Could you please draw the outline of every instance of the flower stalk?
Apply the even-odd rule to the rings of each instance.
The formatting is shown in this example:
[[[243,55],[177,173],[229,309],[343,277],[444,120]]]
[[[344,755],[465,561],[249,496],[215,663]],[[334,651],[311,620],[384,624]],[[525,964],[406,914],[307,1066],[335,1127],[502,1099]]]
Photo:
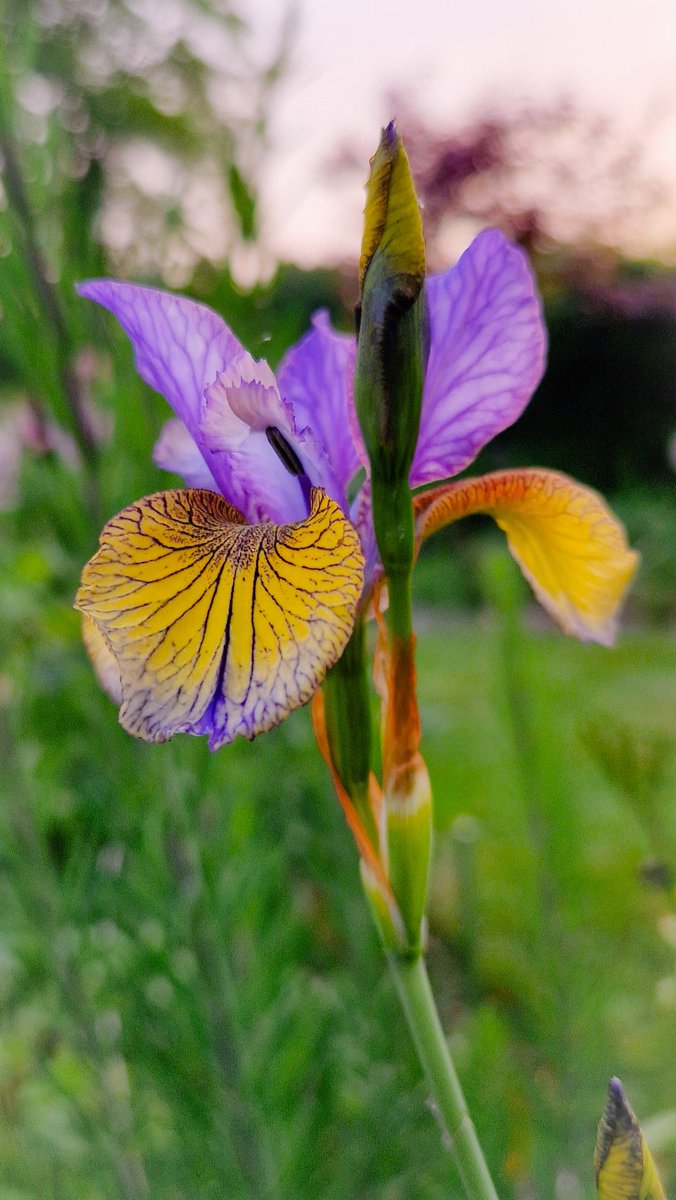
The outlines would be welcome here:
[[[370,464],[373,524],[384,575],[384,586],[377,588],[373,604],[379,627],[374,679],[381,700],[382,798],[374,816],[378,826],[375,867],[362,856],[362,879],[388,958],[416,1048],[469,1200],[498,1200],[443,1033],[422,955],[432,833],[432,797],[427,769],[419,749],[420,725],[416,696],[415,651],[411,606],[411,573],[416,551],[414,513],[409,477],[418,439],[427,348],[423,291],[424,251],[420,214],[406,157],[393,124],[385,130],[372,163],[367,195],[361,266],[361,295],[355,379],[355,404]],[[365,764],[360,764],[357,706],[336,704],[336,678],[340,678],[340,663],[328,687],[328,739],[335,771],[357,806],[361,800]],[[354,656],[363,650],[363,641],[353,644],[347,671],[354,671]],[[383,612],[387,586],[387,615]]]
[[[409,478],[419,433],[426,354],[424,295],[425,254],[420,211],[405,151],[392,122],[384,131],[373,159],[367,189],[360,270],[361,295],[358,310],[358,335],[354,383],[356,411],[369,460],[374,531],[387,587],[387,616],[383,619],[380,610],[384,592],[380,589],[374,603],[379,623],[377,683],[382,709],[383,800],[381,813],[380,850],[382,863],[398,903],[407,935],[406,953],[415,956],[421,952],[431,844],[431,796],[426,768],[419,751],[420,730],[415,693],[415,671],[411,605],[411,575],[415,554],[415,524]]]
[[[148,288],[99,279],[80,286],[80,292],[113,312],[133,344],[141,378],[167,398],[176,415],[165,426],[154,452],[156,464],[183,476],[188,486],[144,497],[107,522],[77,596],[88,653],[128,732],[153,743],[179,733],[208,736],[211,749],[269,730],[312,697],[315,733],[360,858],[362,880],[422,1064],[469,1199],[495,1200],[496,1195],[441,1028],[423,959],[432,827],[432,795],[420,744],[410,574],[421,542],[442,526],[475,512],[488,513],[505,533],[510,550],[540,602],[568,634],[610,645],[623,596],[638,563],[620,526],[600,497],[562,474],[539,469],[511,470],[454,481],[487,442],[517,419],[542,376],[546,340],[540,304],[526,257],[496,230],[481,232],[452,270],[427,280],[420,211],[405,153],[394,125],[389,125],[371,162],[362,247],[356,345],[317,314],[311,331],[285,355],[277,373],[248,353],[219,316],[199,303]],[[372,614],[379,625],[373,677],[380,702],[380,783],[372,769],[374,759],[364,622]]]
[[[439,1018],[424,959],[420,956],[408,962],[398,956],[390,954],[388,959],[419,1059],[430,1087],[438,1119],[458,1169],[468,1200],[498,1200],[498,1196],[488,1169],[478,1137],[468,1109]]]
[[[385,828],[381,856],[370,857],[372,847],[368,841],[360,843],[359,827],[355,830],[346,792],[334,764],[341,762],[348,778],[354,779],[354,747],[359,743],[359,718],[357,705],[325,707],[324,695],[319,693],[313,711],[318,742],[332,773],[336,790],[360,851],[362,881],[372,914],[383,944],[419,1059],[429,1086],[437,1114],[469,1200],[497,1200],[497,1194],[461,1088],[439,1017],[426,969],[420,936],[420,917],[414,929],[405,919],[406,908],[399,904],[401,893],[406,894],[405,867],[425,864],[423,896],[426,892],[429,839],[420,844],[399,815],[401,837],[393,836],[392,812]],[[350,647],[352,672],[364,648],[361,638]],[[415,706],[414,677],[408,677],[408,706],[413,705],[417,729],[417,710]],[[419,772],[426,771],[416,747],[410,755]],[[387,793],[383,791],[380,813],[381,823],[386,817]],[[323,694],[330,693],[340,676],[337,672]],[[396,718],[394,705],[388,705],[389,720],[394,724]],[[412,669],[412,653],[402,656],[407,668]],[[408,853],[401,845],[408,838]],[[409,734],[414,731],[408,721]],[[388,853],[388,843],[394,852]]]

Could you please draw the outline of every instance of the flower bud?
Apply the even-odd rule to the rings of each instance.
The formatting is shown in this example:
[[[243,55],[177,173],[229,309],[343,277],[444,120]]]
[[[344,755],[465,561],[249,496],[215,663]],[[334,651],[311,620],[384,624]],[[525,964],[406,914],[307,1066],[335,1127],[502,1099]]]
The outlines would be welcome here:
[[[383,794],[384,846],[386,850],[390,882],[406,931],[408,952],[414,957],[421,952],[424,940],[424,916],[427,900],[432,831],[432,797],[427,767],[419,752],[411,760],[402,766]]]
[[[381,610],[376,607],[379,630],[373,681],[382,703],[382,803],[379,814],[381,856],[406,932],[406,954],[414,957],[422,951],[424,939],[424,914],[427,900],[432,834],[432,795],[426,765],[420,753],[420,724],[416,696],[415,665],[415,638],[389,637]]]
[[[375,532],[385,571],[399,573],[409,569],[413,554],[408,477],[418,437],[425,364],[425,321],[423,288],[425,264],[421,216],[406,155],[393,123],[386,127],[372,161],[367,190],[360,270],[361,301],[358,310],[358,339],[355,380],[355,402],[362,435],[370,461]]]
[[[600,1200],[665,1200],[664,1192],[648,1147],[639,1124],[629,1105],[619,1079],[613,1077],[609,1084],[606,1106],[599,1125],[594,1158],[598,1196]]]

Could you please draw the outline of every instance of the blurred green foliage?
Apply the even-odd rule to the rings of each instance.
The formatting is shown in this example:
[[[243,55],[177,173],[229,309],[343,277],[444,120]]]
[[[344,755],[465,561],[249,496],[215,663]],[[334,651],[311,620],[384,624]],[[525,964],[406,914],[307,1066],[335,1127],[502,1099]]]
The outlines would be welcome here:
[[[222,182],[223,220],[234,246],[257,230],[256,175],[265,144],[266,110],[283,58],[257,68],[242,54],[247,29],[228,4],[182,3],[184,37],[151,28],[152,7],[120,0],[4,4],[0,64],[3,206],[0,208],[0,1195],[2,1200],[434,1200],[458,1194],[361,894],[354,850],[314,747],[307,712],[252,745],[238,744],[212,757],[201,740],[179,739],[165,747],[136,744],[119,728],[112,704],[100,693],[80,643],[79,620],[71,606],[83,562],[92,554],[103,520],[136,497],[167,485],[149,458],[167,406],[140,384],[120,330],[102,313],[76,299],[72,282],[90,273],[137,269],[151,281],[184,272],[186,287],[225,315],[252,353],[276,361],[322,305],[346,328],[338,273],[281,268],[269,283],[243,295],[231,273],[193,245],[181,201],[183,172],[209,160]],[[577,392],[563,363],[583,354],[573,315],[550,328],[559,381],[527,443],[501,442],[498,461],[545,461],[621,490],[617,504],[644,556],[628,630],[613,653],[554,635],[528,606],[503,545],[475,521],[451,530],[426,547],[417,570],[421,705],[426,750],[437,800],[437,848],[430,916],[430,968],[472,1111],[504,1197],[589,1197],[592,1148],[607,1077],[621,1075],[646,1126],[664,1133],[651,1141],[667,1190],[674,1185],[672,1044],[676,1009],[673,502],[662,466],[658,491],[638,449],[639,423],[631,417],[621,438],[607,413],[593,434],[597,448],[612,428],[607,461],[591,450],[591,427],[583,419],[618,385],[612,362],[635,372],[622,404],[629,409],[671,362],[673,329],[660,340],[584,341],[586,392],[572,426],[551,436],[551,410]],[[145,198],[119,153],[146,138],[179,162],[178,182],[165,194]],[[104,212],[131,206],[145,258],[104,235]],[[219,29],[227,50],[216,66],[203,62],[185,30]],[[658,452],[666,424],[645,433]]]
[[[308,715],[300,712],[274,734],[211,756],[202,741],[185,739],[158,748],[137,744],[120,729],[84,658],[71,602],[81,557],[43,507],[42,523],[33,512],[4,519],[1,730],[2,752],[0,1067],[0,1181],[7,1196],[217,1196],[440,1197],[450,1195],[447,1163],[359,888],[354,851],[313,744]],[[577,645],[549,632],[523,633],[517,599],[470,622],[460,616],[421,620],[419,672],[425,748],[437,798],[437,848],[430,922],[430,967],[473,1112],[504,1194],[551,1195],[557,1177],[588,1196],[595,1122],[607,1074],[621,1072],[647,1119],[673,1101],[669,1047],[675,1006],[673,885],[651,867],[657,857],[673,874],[676,762],[660,748],[672,738],[674,650],[660,634],[628,634],[615,652]],[[477,587],[500,597],[507,561],[502,548],[481,564]],[[669,1147],[654,1146],[669,1187]]]

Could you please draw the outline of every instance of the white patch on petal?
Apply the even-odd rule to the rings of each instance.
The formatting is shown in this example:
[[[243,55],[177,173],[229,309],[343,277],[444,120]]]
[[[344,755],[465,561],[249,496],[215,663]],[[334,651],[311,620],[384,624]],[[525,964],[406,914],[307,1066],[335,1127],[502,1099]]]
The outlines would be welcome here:
[[[234,413],[231,403],[231,395],[234,389],[228,387],[222,381],[223,376],[219,375],[214,383],[205,389],[205,402],[199,426],[200,433],[204,438],[210,451],[231,451],[239,448],[245,442],[251,431],[251,426]]]
[[[248,353],[244,353],[239,359],[230,363],[222,373],[222,378],[226,386],[238,387],[242,384],[253,383],[260,383],[264,389],[271,389],[277,392],[277,386],[275,376],[271,369],[265,360],[255,360]]]

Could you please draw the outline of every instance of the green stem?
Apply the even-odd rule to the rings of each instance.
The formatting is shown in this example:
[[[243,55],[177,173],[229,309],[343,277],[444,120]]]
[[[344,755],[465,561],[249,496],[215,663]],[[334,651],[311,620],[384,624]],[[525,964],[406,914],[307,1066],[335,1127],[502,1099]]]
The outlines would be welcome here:
[[[391,638],[397,638],[408,644],[412,631],[411,569],[400,574],[390,573],[387,578],[389,602],[387,617],[389,630]]]
[[[378,837],[368,799],[369,776],[371,767],[371,717],[365,646],[365,621],[358,618],[352,636],[339,660],[327,675],[324,686],[325,707],[327,730],[332,757],[339,776],[362,818],[374,846],[378,845]]]
[[[443,1130],[447,1133],[452,1154],[459,1172],[468,1200],[499,1200],[491,1177],[455,1069],[441,1025],[423,957],[410,961],[389,953],[388,958],[418,1055],[429,1084]]]
[[[371,483],[374,526],[381,559],[387,579],[389,600],[387,619],[390,636],[408,643],[412,630],[411,591],[411,575],[415,550],[414,521],[411,494],[407,479],[395,483],[373,476]]]

